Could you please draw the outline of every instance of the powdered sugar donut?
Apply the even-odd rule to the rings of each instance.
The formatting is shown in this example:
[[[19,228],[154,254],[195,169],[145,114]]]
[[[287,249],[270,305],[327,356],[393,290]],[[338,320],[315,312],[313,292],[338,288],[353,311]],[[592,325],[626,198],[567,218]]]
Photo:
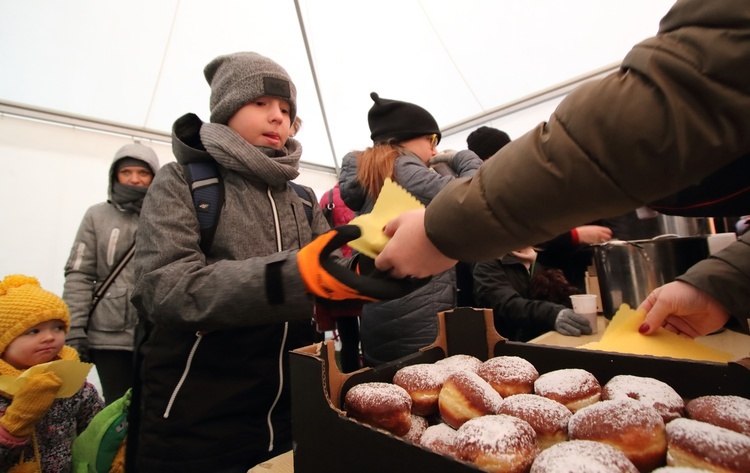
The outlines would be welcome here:
[[[412,414],[410,415],[411,421],[411,426],[409,430],[402,438],[405,440],[410,441],[414,443],[419,443],[421,437],[428,426],[428,421],[423,417],[416,415]]]
[[[440,423],[432,426],[428,426],[419,440],[419,444],[423,447],[433,451],[439,453],[453,457],[457,457],[456,442],[456,430],[444,423]]]
[[[411,399],[408,393],[402,388],[393,384],[378,382],[357,384],[346,393],[345,398],[344,408],[349,416],[369,425],[383,429],[399,436],[405,435],[411,429]]]
[[[606,443],[623,452],[640,471],[649,471],[664,464],[667,445],[664,422],[659,414],[654,408],[629,398],[623,399],[602,401],[579,410],[571,416],[568,426],[568,432],[571,439],[591,440]]]
[[[568,439],[568,422],[572,414],[566,407],[554,400],[533,394],[518,394],[504,399],[498,413],[510,415],[524,420],[530,424],[536,433],[540,449],[544,450],[555,444]]]
[[[425,416],[433,414],[438,411],[438,397],[443,384],[449,373],[445,368],[435,364],[417,364],[408,366],[402,368],[396,372],[393,379],[393,383],[405,389],[409,394],[412,399],[412,413],[418,415]]]
[[[614,400],[626,398],[632,398],[656,409],[666,423],[683,415],[685,405],[681,396],[669,385],[659,380],[653,378],[628,375],[617,375],[604,385],[602,392],[602,400]]]
[[[601,386],[594,376],[586,370],[574,368],[551,371],[541,375],[534,383],[534,393],[552,399],[566,406],[572,413],[580,409],[599,401],[601,397]]]
[[[474,372],[466,371],[456,371],[447,378],[440,392],[438,401],[440,414],[444,421],[453,427],[458,428],[469,419],[489,414],[496,414],[502,402],[502,397],[484,380]]]
[[[653,473],[706,473],[708,470],[701,469],[689,467],[666,466],[662,467],[656,469],[651,472]]]
[[[489,415],[469,420],[458,429],[456,443],[459,458],[472,463],[484,471],[496,473],[519,473],[528,471],[539,451],[534,430],[528,423],[520,419],[505,415]]]
[[[666,428],[668,443],[667,464],[671,466],[681,466],[701,468],[706,470],[731,473],[750,472],[750,437],[744,435],[725,428],[691,419],[679,418],[670,422]]]
[[[460,354],[453,355],[437,361],[436,360],[435,364],[447,370],[449,374],[458,370],[463,371],[468,371],[476,373],[476,372],[482,364],[482,361],[475,357],[470,355]]]
[[[686,406],[688,417],[722,427],[745,435],[750,437],[750,400],[738,396],[724,395],[710,395],[696,398],[688,402]]]
[[[604,443],[586,440],[573,440],[567,442],[559,443],[541,452],[532,465],[530,473],[638,473],[638,469],[633,464],[622,452]]]
[[[514,356],[498,356],[485,361],[476,372],[484,379],[504,398],[516,394],[529,394],[534,392],[534,383],[539,376],[539,374],[535,367],[529,362],[522,358]]]

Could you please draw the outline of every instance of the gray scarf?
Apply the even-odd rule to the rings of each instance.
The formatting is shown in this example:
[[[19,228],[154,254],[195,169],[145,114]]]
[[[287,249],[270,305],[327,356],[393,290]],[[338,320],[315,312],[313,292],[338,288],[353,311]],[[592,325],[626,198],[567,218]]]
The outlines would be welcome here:
[[[207,151],[223,166],[244,176],[249,179],[261,180],[273,188],[279,188],[299,175],[298,167],[302,149],[301,145],[294,139],[288,139],[283,150],[274,150],[273,148],[257,147],[248,143],[238,134],[226,125],[211,123],[204,123],[200,130],[201,140]]]
[[[139,214],[148,188],[144,186],[134,186],[122,184],[117,181],[113,181],[111,190],[110,201],[120,208],[126,210]]]

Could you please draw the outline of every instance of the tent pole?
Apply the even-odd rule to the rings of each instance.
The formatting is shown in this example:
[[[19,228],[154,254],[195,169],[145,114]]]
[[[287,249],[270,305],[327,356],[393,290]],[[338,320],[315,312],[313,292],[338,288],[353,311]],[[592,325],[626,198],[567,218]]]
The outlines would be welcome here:
[[[336,154],[331,134],[324,103],[323,100],[313,59],[299,3],[299,0],[294,0],[295,7],[300,27],[300,31],[303,39],[310,69],[312,76],[326,132],[334,163],[334,168],[337,176],[340,174],[340,166]]]

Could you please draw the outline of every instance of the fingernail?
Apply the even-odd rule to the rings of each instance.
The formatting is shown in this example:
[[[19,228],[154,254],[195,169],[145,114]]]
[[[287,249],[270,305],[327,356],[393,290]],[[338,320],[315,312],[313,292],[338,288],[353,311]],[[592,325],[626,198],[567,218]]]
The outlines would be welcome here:
[[[639,333],[644,334],[649,331],[650,327],[647,323],[642,323],[638,329]]]

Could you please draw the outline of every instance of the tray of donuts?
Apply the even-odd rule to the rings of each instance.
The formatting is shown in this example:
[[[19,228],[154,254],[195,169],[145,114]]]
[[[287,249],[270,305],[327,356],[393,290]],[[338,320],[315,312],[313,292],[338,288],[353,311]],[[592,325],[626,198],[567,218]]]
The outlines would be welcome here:
[[[336,369],[332,345],[306,350],[307,361],[318,360],[304,369],[292,360],[292,399],[296,473],[319,471],[459,472],[476,471],[499,472],[677,472],[688,466],[701,471],[750,472],[750,368],[742,363],[723,364],[530,345],[506,341],[494,331],[491,312],[464,308],[440,314],[440,333],[435,343],[413,355],[376,368],[343,375]]]

